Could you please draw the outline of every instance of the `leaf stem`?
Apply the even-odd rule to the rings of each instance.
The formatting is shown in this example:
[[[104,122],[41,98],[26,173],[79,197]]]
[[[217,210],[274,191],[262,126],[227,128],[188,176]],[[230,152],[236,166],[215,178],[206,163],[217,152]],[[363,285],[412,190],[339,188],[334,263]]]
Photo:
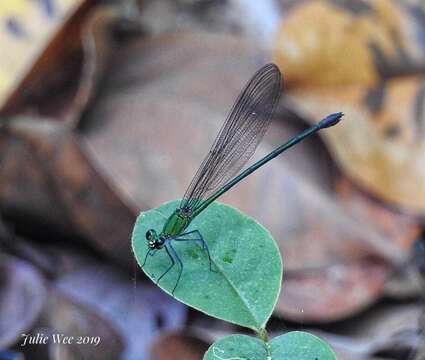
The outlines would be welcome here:
[[[265,328],[261,328],[257,333],[258,338],[264,343],[264,346],[267,352],[267,360],[271,360],[272,359],[270,346],[269,341],[269,337],[266,329]]]
[[[267,331],[265,328],[260,328],[258,332],[257,333],[257,337],[258,335],[259,339],[266,343],[270,340],[269,339]]]

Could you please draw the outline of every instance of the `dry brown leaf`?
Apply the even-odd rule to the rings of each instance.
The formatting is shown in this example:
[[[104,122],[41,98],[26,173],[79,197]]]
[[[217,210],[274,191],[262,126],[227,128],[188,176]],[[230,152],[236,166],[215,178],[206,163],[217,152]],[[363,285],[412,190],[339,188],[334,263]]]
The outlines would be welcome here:
[[[323,136],[329,144],[336,159],[341,168],[349,177],[376,196],[407,212],[423,215],[425,208],[425,165],[424,161],[425,145],[423,138],[425,124],[422,109],[423,79],[419,77],[405,77],[387,81],[379,87],[369,89],[359,86],[313,89],[295,89],[290,92],[289,101],[292,107],[306,118],[318,121],[325,115],[336,110],[345,112],[344,121],[331,131],[324,132]]]
[[[370,24],[363,21],[356,21],[355,17],[327,1],[315,1],[299,7],[292,11],[282,24],[275,48],[275,58],[285,75],[290,85],[302,83],[313,85],[356,82],[370,84],[376,81],[377,75],[374,71],[373,60],[368,48],[367,40],[371,31],[379,29],[376,24]],[[341,54],[350,53],[350,63]],[[298,26],[305,23],[307,26]]]
[[[6,130],[4,129],[0,136],[0,148],[2,149],[0,157],[0,198],[3,210],[12,215],[22,213],[29,215],[47,225],[58,227],[70,234],[84,235],[94,246],[130,266],[132,260],[129,244],[129,237],[135,216],[109,186],[88,161],[73,133],[62,125],[40,119],[15,119]],[[128,240],[127,245],[123,239]]]
[[[343,122],[330,131],[322,133],[341,168],[353,181],[377,197],[406,211],[422,215],[425,208],[425,166],[422,162],[424,149],[423,134],[425,128],[423,110],[423,68],[424,46],[419,40],[424,28],[424,12],[415,4],[383,0],[369,1],[337,2],[330,0],[319,0],[300,3],[292,7],[286,14],[275,45],[275,57],[285,74],[287,85],[288,102],[293,109],[304,118],[317,121],[330,112],[343,111],[346,115]],[[300,22],[309,26],[299,26]]]
[[[0,41],[2,45],[3,54],[0,64],[0,108],[12,100],[22,90],[27,79],[37,72],[52,64],[61,52],[66,52],[72,42],[62,43],[57,41],[67,33],[71,28],[70,24],[80,17],[87,10],[89,1],[79,0],[62,0],[59,7],[56,3],[12,1],[2,3],[0,10],[0,15],[4,24],[0,33]]]
[[[114,46],[110,36],[111,27],[119,17],[118,10],[111,6],[101,6],[97,7],[89,6],[88,2],[70,18],[65,27],[54,37],[46,51],[42,54],[13,96],[1,107],[0,112],[2,116],[13,116],[27,114],[32,116],[49,117],[56,120],[60,120],[72,126],[77,122],[82,111],[85,107],[93,94],[95,87]]]

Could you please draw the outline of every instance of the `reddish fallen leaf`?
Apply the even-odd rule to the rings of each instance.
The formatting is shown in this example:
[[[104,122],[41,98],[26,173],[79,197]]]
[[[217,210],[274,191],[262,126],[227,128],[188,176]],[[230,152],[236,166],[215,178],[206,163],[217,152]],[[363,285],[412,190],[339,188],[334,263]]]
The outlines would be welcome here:
[[[210,344],[202,340],[189,332],[180,331],[182,332],[164,334],[157,339],[151,347],[151,360],[167,360],[171,357],[175,360],[201,360],[208,349]]]
[[[341,177],[337,184],[337,192],[339,200],[359,216],[364,217],[365,221],[374,225],[381,234],[386,238],[388,242],[392,242],[399,247],[401,251],[408,252],[422,231],[417,220],[413,217],[389,207],[380,201],[369,196],[354,185],[346,178]]]
[[[299,270],[295,273],[288,272],[283,276],[282,293],[276,308],[276,313],[286,318],[301,322],[325,322],[337,320],[359,312],[369,305],[373,304],[381,295],[388,272],[388,267],[377,261],[358,261],[354,263],[343,263],[330,265],[325,268]]]

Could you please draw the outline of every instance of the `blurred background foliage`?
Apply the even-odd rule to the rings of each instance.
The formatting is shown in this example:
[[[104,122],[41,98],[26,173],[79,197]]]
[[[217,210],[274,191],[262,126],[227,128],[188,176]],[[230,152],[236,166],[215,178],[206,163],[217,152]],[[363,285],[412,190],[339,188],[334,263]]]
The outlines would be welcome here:
[[[273,123],[256,158],[330,112],[344,111],[344,123],[301,145],[251,177],[222,199],[252,216],[269,229],[279,245],[284,261],[283,289],[269,328],[276,334],[296,329],[314,332],[330,343],[341,360],[392,359],[414,360],[425,359],[425,83],[425,2],[420,0],[108,0],[7,0],[0,3],[0,270],[0,359],[201,359],[209,344],[222,336],[244,330],[189,309],[155,287],[139,271],[131,254],[130,235],[137,213],[181,197],[237,95],[250,76],[266,62],[274,61],[284,74],[284,93]],[[21,346],[23,334],[100,336],[100,345],[61,346],[56,344]]]

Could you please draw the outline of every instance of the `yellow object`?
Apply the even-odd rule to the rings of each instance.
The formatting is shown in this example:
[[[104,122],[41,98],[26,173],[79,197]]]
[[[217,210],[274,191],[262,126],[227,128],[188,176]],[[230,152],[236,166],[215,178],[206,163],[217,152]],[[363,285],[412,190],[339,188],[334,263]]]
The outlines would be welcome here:
[[[0,110],[16,88],[30,70],[32,66],[46,48],[54,36],[85,0],[0,0]]]
[[[360,85],[310,89],[297,88],[287,95],[293,109],[306,118],[320,120],[324,115],[337,110],[345,114],[343,121],[331,131],[324,132],[322,136],[329,145],[332,153],[342,171],[356,183],[376,197],[406,212],[423,216],[425,212],[425,163],[424,118],[417,104],[423,103],[423,90],[424,78],[419,76],[405,76],[387,80],[383,89],[382,102],[376,112],[371,112],[365,104],[365,100],[374,96],[367,93],[371,90]]]
[[[402,18],[399,11],[394,4],[387,0],[376,0],[370,2],[371,10],[357,14],[324,0],[320,0],[302,4],[287,14],[282,21],[274,46],[274,59],[285,75],[287,86],[324,86],[350,84],[373,85],[380,75],[376,72],[373,45],[390,58],[397,55],[393,36],[399,36],[396,29],[400,29]]]

